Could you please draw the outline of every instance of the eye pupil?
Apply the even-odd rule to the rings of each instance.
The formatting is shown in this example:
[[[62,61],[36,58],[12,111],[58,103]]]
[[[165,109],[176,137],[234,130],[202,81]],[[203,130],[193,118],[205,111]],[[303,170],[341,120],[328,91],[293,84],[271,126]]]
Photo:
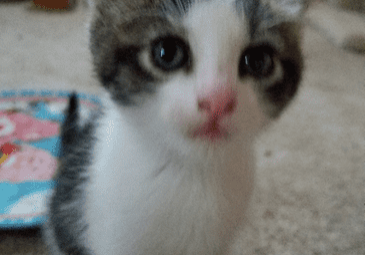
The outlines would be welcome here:
[[[165,71],[172,71],[182,67],[187,61],[188,56],[185,44],[179,39],[168,37],[159,40],[153,44],[152,48],[152,52],[153,60],[156,66]]]
[[[176,53],[177,49],[176,45],[172,44],[163,43],[161,46],[161,52],[160,56],[164,61],[168,63],[173,61],[176,56]]]
[[[253,70],[257,71],[258,72],[262,72],[266,70],[269,66],[271,64],[270,61],[270,57],[265,53],[259,53],[255,55],[257,56],[247,55],[245,56],[246,64],[247,65]]]
[[[249,49],[243,54],[242,62],[240,65],[240,71],[242,77],[246,74],[249,74],[257,78],[263,78],[271,75],[274,69],[274,64],[272,54],[272,50],[266,47],[259,47],[255,48]]]

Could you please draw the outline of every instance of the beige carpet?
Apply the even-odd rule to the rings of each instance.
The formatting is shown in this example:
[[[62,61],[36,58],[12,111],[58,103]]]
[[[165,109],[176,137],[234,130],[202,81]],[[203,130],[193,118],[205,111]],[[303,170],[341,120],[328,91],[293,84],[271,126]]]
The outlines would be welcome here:
[[[237,254],[308,255],[328,254],[333,255],[365,255],[365,56],[341,49],[343,40],[349,35],[348,23],[341,20],[343,13],[322,5],[311,8],[307,16],[311,21],[305,30],[304,52],[306,59],[306,72],[301,90],[295,102],[276,124],[269,129],[258,141],[257,146],[258,161],[256,193],[252,204],[253,218],[242,235],[241,242],[237,247]],[[76,89],[94,93],[98,91],[95,81],[91,77],[90,57],[87,50],[87,39],[83,23],[86,17],[82,4],[72,13],[43,13],[27,11],[28,2],[19,2],[8,4],[0,3],[0,89],[13,88],[37,88]],[[23,231],[0,231],[0,255],[45,254],[39,231],[36,229]],[[352,18],[350,14],[351,27],[364,28],[363,17]]]

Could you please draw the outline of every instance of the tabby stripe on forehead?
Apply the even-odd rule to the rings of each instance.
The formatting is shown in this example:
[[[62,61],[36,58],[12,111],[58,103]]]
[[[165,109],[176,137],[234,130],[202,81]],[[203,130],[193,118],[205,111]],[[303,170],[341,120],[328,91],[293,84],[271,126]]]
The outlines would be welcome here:
[[[258,21],[256,15],[257,12],[259,8],[260,2],[259,0],[236,0],[235,4],[236,6],[237,12],[240,14],[244,14],[249,23],[249,28],[251,37],[254,33],[258,25]]]
[[[268,6],[263,4],[260,0],[235,0],[235,5],[236,9],[239,14],[244,14],[249,23],[249,31],[251,38],[255,34],[259,26],[262,22],[268,23],[273,20],[273,15],[272,10],[270,10]]]
[[[234,0],[234,7],[239,15],[244,15],[249,24],[249,30],[251,38],[255,34],[260,24],[264,22],[269,24],[274,18],[272,11],[267,4],[263,4],[260,0]],[[164,1],[163,4],[164,8],[169,12],[176,12],[181,16],[187,13],[192,5],[197,1],[195,0],[170,0],[168,1]]]
[[[189,10],[189,9],[195,1],[196,0],[170,0],[168,1],[164,1],[162,5],[167,12],[172,12],[176,13],[181,16],[182,16],[188,12]]]

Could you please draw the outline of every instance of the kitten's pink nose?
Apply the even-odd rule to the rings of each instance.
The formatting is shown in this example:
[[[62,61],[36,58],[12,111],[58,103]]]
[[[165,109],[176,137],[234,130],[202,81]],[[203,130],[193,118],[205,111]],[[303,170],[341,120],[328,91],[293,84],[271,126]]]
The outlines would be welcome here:
[[[237,99],[236,95],[232,90],[226,89],[222,89],[213,92],[209,95],[202,98],[198,100],[198,110],[206,112],[210,119],[219,119],[227,115],[231,114],[235,111],[237,104]]]

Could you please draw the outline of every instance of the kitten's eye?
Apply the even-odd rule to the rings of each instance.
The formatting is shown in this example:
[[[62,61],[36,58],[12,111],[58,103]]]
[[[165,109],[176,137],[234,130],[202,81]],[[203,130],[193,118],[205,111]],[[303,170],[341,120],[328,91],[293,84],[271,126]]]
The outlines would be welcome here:
[[[269,47],[262,46],[260,47],[256,47],[247,49],[241,57],[239,69],[241,77],[247,74],[249,74],[257,78],[264,78],[269,76],[274,72],[273,50]]]
[[[188,52],[187,47],[183,41],[179,39],[172,37],[166,37],[159,40],[152,44],[152,55],[155,65],[165,71],[172,71],[182,67],[187,63],[188,59]]]

